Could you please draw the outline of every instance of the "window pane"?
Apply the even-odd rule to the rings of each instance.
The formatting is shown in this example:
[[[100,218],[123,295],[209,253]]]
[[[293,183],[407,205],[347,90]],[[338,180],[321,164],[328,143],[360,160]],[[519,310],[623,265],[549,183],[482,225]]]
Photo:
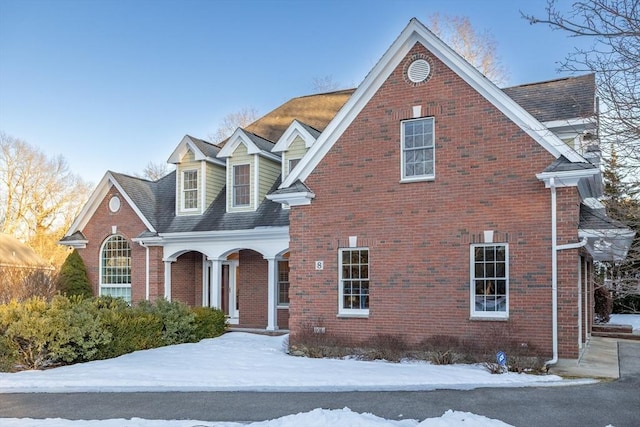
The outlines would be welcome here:
[[[340,282],[342,297],[342,304],[344,309],[365,309],[369,307],[369,301],[368,296],[369,292],[368,269],[368,263],[369,253],[367,249],[344,249],[341,256],[342,264]]]
[[[233,167],[234,174],[233,189],[233,206],[244,206],[250,204],[250,165],[237,165]]]
[[[403,122],[404,136],[402,143],[404,165],[403,171],[405,177],[432,175],[434,170],[433,143],[433,119],[428,118]]]
[[[506,254],[507,250],[506,245],[496,245],[492,246],[476,246],[473,250],[472,255],[474,258],[472,283],[474,287],[473,294],[474,311],[479,312],[505,312],[507,307],[507,260]]]

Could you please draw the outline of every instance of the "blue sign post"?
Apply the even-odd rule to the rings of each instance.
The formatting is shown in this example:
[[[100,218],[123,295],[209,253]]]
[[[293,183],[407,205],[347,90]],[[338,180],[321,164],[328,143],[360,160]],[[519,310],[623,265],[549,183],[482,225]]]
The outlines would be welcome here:
[[[507,360],[506,353],[502,351],[498,351],[497,355],[496,353],[496,358],[497,362],[500,366],[502,372],[508,372],[507,364]]]

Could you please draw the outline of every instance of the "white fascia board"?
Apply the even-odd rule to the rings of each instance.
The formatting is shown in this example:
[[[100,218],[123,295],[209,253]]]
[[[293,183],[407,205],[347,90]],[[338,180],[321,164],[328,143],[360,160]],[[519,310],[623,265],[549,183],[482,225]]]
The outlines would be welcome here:
[[[279,139],[272,150],[272,152],[282,152],[287,151],[289,147],[298,135],[305,141],[305,147],[309,148],[313,145],[316,140],[308,131],[304,126],[303,126],[295,119]]]
[[[536,174],[536,176],[539,180],[544,182],[546,188],[551,188],[551,179],[554,178],[554,186],[558,188],[563,187],[567,187],[578,186],[579,180],[586,178],[591,178],[601,173],[599,169],[595,168],[591,169],[584,169],[569,171],[545,172]]]
[[[184,242],[209,241],[221,241],[225,242],[242,241],[249,239],[265,240],[277,238],[288,237],[289,233],[289,226],[281,227],[257,227],[252,229],[196,232],[164,233],[158,233],[164,242]]]
[[[133,242],[138,243],[144,246],[162,246],[164,241],[164,239],[160,237],[156,236],[152,237],[133,238],[131,239]]]
[[[57,243],[58,245],[71,247],[75,249],[82,249],[86,248],[86,244],[88,243],[88,240],[76,240],[74,241],[63,241],[65,242],[59,241]]]
[[[569,130],[574,130],[579,133],[588,130],[595,130],[597,127],[597,121],[595,117],[580,118],[576,118],[563,120],[557,120],[542,122],[544,126],[553,131],[566,129]]]
[[[416,42],[420,42],[435,56],[529,135],[556,158],[563,156],[573,162],[585,162],[585,159],[556,136],[547,128],[447,45],[438,38],[414,17],[404,30],[369,73],[347,102],[327,126],[316,142],[294,170],[283,182],[279,188],[289,187],[298,179],[304,182],[340,136],[360,112],[392,72],[400,63]]]
[[[274,202],[282,204],[288,206],[298,206],[307,205],[311,204],[312,199],[315,198],[315,194],[312,192],[294,192],[296,193],[278,194],[272,194],[265,196],[270,200]]]

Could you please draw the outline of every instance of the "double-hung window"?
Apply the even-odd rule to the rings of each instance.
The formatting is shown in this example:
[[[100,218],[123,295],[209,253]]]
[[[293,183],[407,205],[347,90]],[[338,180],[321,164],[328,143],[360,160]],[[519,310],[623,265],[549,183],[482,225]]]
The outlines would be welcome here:
[[[401,164],[402,170],[401,179],[405,181],[433,179],[435,175],[434,117],[432,117],[403,121],[401,134],[402,154]]]
[[[122,298],[131,304],[131,248],[127,240],[123,237],[119,235],[115,235],[108,238],[103,245],[100,255],[100,296],[106,295]]]
[[[369,248],[345,248],[339,250],[339,314],[348,315],[369,315],[369,287],[370,283],[369,274]]]
[[[471,246],[471,315],[477,317],[508,318],[508,284],[509,280],[508,255],[508,244],[477,244]]]
[[[245,164],[243,165],[237,165],[233,166],[233,206],[245,206],[250,205],[250,164]]]
[[[183,178],[182,182],[183,190],[183,210],[194,210],[198,209],[198,170],[184,170],[183,173]]]

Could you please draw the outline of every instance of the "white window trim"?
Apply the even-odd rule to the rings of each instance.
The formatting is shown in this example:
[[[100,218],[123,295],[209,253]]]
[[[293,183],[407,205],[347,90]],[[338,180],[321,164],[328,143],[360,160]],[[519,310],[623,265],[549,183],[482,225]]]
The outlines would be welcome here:
[[[280,302],[280,294],[279,296],[280,290],[280,274],[279,263],[281,262],[285,262],[289,263],[289,259],[287,258],[278,258],[276,259],[277,267],[277,275],[278,279],[277,283],[278,287],[277,290],[278,294],[276,298],[277,302],[277,308],[286,309],[288,309],[290,305],[290,301],[289,303],[284,303]],[[289,292],[290,290],[290,286],[291,282],[290,279],[290,275],[289,278]],[[290,293],[289,295],[289,300],[290,298]]]
[[[510,270],[509,266],[510,262],[509,255],[509,247],[508,243],[479,243],[470,245],[469,268],[469,275],[470,279],[469,283],[470,287],[470,315],[471,319],[492,319],[505,320],[509,318],[509,304]],[[494,246],[503,246],[505,249],[505,271],[506,308],[504,312],[492,311],[476,311],[475,306],[475,248],[480,247],[492,247]]]
[[[348,248],[340,248],[338,251],[338,317],[368,317],[370,309],[358,309],[344,308],[343,293],[344,289],[342,275],[342,255],[344,251],[367,250],[369,253],[369,278],[368,276],[369,284],[369,292],[371,291],[370,265],[370,251],[369,247],[350,247]],[[369,302],[371,301],[369,293]]]
[[[98,292],[99,296],[104,296],[103,292],[103,288],[114,288],[131,289],[131,283],[125,284],[118,284],[104,283],[103,280],[103,255],[104,249],[106,245],[112,238],[116,237],[120,237],[124,239],[129,245],[129,249],[131,256],[131,261],[133,264],[133,256],[131,243],[123,236],[119,234],[114,234],[105,239],[100,247],[99,254],[99,263],[98,288]],[[133,296],[130,290],[130,300]],[[132,265],[128,267],[132,270]],[[130,275],[131,277],[132,272],[131,270]],[[127,301],[130,303],[133,301]]]
[[[401,121],[400,126],[400,167],[401,177],[400,182],[432,181],[435,181],[435,160],[436,155],[435,138],[435,117],[420,117]],[[430,120],[432,124],[432,128],[433,164],[433,174],[428,174],[416,176],[405,176],[405,149],[404,145],[405,137],[405,123],[416,121],[421,121]]]
[[[201,199],[200,170],[197,168],[189,168],[181,171],[181,210],[184,212],[196,212],[200,210],[200,206],[202,202]],[[185,188],[185,174],[189,172],[196,172],[196,186],[195,190],[191,189],[187,190]],[[186,208],[186,191],[196,191],[196,198],[198,205],[194,208]]]
[[[298,158],[288,158],[287,161],[287,169],[288,167],[287,173],[286,175],[290,174],[293,168],[291,166],[291,162],[293,161],[297,161],[296,166],[300,163],[301,157],[296,157]]]
[[[252,201],[251,194],[252,190],[251,185],[251,163],[240,163],[232,165],[231,176],[231,208],[246,208],[251,207],[251,199]],[[249,203],[240,205],[236,204],[235,189],[235,168],[239,166],[249,166],[249,182],[248,186],[249,192]]]

